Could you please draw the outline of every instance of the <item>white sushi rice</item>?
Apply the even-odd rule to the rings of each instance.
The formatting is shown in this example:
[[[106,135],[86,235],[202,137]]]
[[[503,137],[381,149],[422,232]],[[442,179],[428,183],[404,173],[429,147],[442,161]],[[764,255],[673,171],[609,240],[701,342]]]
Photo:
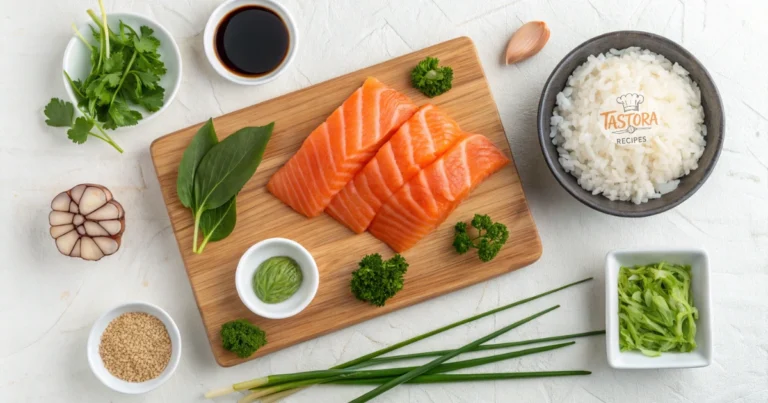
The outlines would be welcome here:
[[[601,194],[611,200],[631,201],[638,204],[660,197],[676,188],[680,178],[698,167],[697,163],[705,148],[706,129],[700,91],[696,83],[691,80],[687,71],[676,63],[672,63],[663,56],[637,47],[621,50],[612,49],[607,53],[589,57],[586,62],[573,71],[564,90],[558,94],[551,122],[550,138],[557,147],[561,166],[576,177],[583,188],[595,194]],[[639,91],[645,97],[646,105],[652,105],[658,116],[659,124],[644,144],[620,145],[601,129],[600,107],[609,99],[614,100],[628,91]]]

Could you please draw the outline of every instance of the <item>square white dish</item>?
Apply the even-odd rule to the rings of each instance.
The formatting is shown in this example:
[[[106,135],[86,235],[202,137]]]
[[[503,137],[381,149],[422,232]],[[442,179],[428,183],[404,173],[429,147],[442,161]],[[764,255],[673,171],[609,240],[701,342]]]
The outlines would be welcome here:
[[[611,251],[606,257],[605,269],[606,291],[606,347],[608,363],[611,367],[621,369],[643,369],[704,367],[710,365],[713,355],[712,316],[709,261],[707,253],[701,249],[692,248],[690,249],[667,249],[625,250]],[[699,313],[695,338],[697,346],[695,350],[687,353],[667,352],[658,357],[648,357],[637,351],[621,352],[619,346],[618,289],[618,275],[621,267],[656,263],[662,261],[678,264],[687,264],[692,266],[691,286],[694,306],[698,309]]]

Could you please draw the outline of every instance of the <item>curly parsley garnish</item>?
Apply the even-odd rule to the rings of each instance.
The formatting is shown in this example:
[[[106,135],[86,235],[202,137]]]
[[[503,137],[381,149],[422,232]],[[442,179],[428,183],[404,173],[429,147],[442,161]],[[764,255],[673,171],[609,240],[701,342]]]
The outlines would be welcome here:
[[[482,262],[487,262],[494,259],[508,239],[509,234],[506,225],[496,222],[495,224],[488,215],[475,214],[471,222],[472,227],[476,228],[478,235],[475,237],[470,237],[466,222],[459,222],[454,226],[455,234],[453,245],[459,254],[463,254],[474,248],[478,250],[478,256]]]
[[[432,57],[427,57],[418,64],[411,72],[411,78],[412,86],[420,91],[426,96],[431,98],[437,96],[446,92],[452,88],[453,71],[451,67],[444,66],[438,67],[439,59]]]
[[[403,288],[404,282],[403,277],[407,270],[408,264],[402,256],[398,254],[388,260],[383,260],[380,254],[376,253],[367,255],[359,262],[359,268],[352,273],[351,288],[353,294],[359,299],[370,303],[377,306],[383,306],[388,299],[392,297]]]

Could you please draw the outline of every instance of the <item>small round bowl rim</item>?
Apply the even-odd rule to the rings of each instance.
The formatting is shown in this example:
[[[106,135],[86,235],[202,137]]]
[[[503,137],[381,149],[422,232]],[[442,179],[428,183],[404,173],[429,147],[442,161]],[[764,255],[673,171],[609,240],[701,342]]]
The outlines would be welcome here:
[[[282,319],[294,316],[303,311],[314,299],[318,290],[320,277],[316,261],[309,251],[296,241],[285,238],[276,237],[262,240],[248,248],[243,254],[238,262],[235,274],[235,286],[240,300],[250,311],[259,316],[270,319]],[[246,271],[255,273],[257,268],[248,265],[251,255],[257,254],[263,248],[276,243],[280,243],[295,251],[297,255],[302,255],[309,263],[309,267],[302,266],[303,271],[309,272],[311,276],[304,275],[303,281],[309,282],[309,289],[301,296],[301,301],[294,309],[280,309],[278,304],[256,304],[251,301],[257,299],[252,288],[251,281],[253,274],[245,276]],[[301,288],[297,293],[301,292]]]
[[[86,353],[89,365],[95,377],[107,387],[118,392],[126,394],[142,394],[155,389],[160,386],[173,376],[179,364],[182,352],[182,341],[179,329],[172,317],[164,310],[158,306],[150,303],[139,301],[132,301],[114,306],[108,310],[97,319],[92,326],[88,336]],[[105,328],[109,323],[104,323],[116,312],[127,308],[126,312],[143,312],[155,316],[163,322],[171,340],[172,348],[171,356],[166,368],[158,377],[141,383],[133,383],[122,380],[114,376],[107,370],[98,356],[98,350],[103,332],[96,329]],[[117,317],[115,315],[110,321]]]
[[[295,20],[287,8],[279,2],[272,0],[227,0],[220,4],[210,15],[203,32],[203,46],[206,58],[214,70],[222,77],[234,83],[244,85],[257,85],[267,83],[277,78],[294,60],[299,46],[299,32]],[[291,39],[286,57],[277,68],[265,75],[252,77],[236,75],[224,67],[216,53],[213,42],[216,29],[227,12],[246,5],[260,5],[276,11],[285,21]]]
[[[170,80],[174,82],[172,91],[166,94],[163,106],[158,110],[154,112],[142,113],[143,117],[135,126],[129,126],[129,128],[135,128],[153,119],[167,109],[176,97],[181,86],[181,82],[183,69],[181,54],[175,39],[171,33],[162,25],[156,21],[144,15],[131,12],[114,12],[107,15],[109,20],[122,17],[131,17],[145,22],[143,23],[156,31],[160,31],[170,39],[170,46],[173,50],[172,55],[163,55],[175,59],[178,66],[178,74]],[[62,70],[66,71],[68,63],[67,62],[72,56],[72,52],[75,46],[80,43],[76,35],[73,35],[67,44],[64,52],[62,64]],[[66,78],[62,77],[65,90],[70,100],[73,104],[77,104],[77,99]],[[77,27],[81,30],[87,23]],[[124,129],[119,127],[117,130]]]
[[[651,216],[673,209],[688,199],[700,189],[710,176],[716,165],[723,147],[725,132],[725,122],[726,118],[721,96],[714,79],[701,61],[685,48],[676,42],[663,36],[649,32],[633,30],[620,30],[606,33],[593,37],[579,44],[566,54],[553,69],[546,81],[542,89],[537,108],[537,129],[540,148],[548,168],[559,184],[572,196],[581,203],[600,212],[619,217],[636,218]],[[707,166],[696,169],[703,169],[703,176],[689,191],[678,198],[656,208],[639,211],[624,211],[619,209],[607,208],[598,204],[591,203],[589,197],[593,195],[576,183],[578,189],[572,188],[571,184],[566,182],[568,176],[574,177],[568,172],[559,172],[555,164],[559,164],[558,156],[550,154],[547,148],[547,142],[551,142],[548,124],[542,127],[542,118],[549,122],[550,116],[542,116],[545,106],[545,95],[551,90],[552,82],[558,74],[572,74],[572,71],[566,72],[561,72],[566,62],[585,47],[594,42],[605,38],[624,34],[632,34],[646,37],[653,41],[663,42],[675,48],[686,58],[701,69],[702,75],[713,87],[715,96],[713,108],[720,111],[722,124],[713,158]],[[622,203],[630,203],[628,200]]]

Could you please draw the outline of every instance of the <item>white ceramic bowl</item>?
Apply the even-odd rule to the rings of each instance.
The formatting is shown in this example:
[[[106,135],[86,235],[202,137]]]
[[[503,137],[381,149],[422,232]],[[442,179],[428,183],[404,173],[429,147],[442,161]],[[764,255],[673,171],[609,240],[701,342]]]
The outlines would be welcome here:
[[[713,351],[713,333],[709,259],[707,253],[701,249],[653,249],[649,250],[623,250],[610,252],[606,258],[606,348],[609,365],[614,368],[630,369],[679,368],[704,367],[712,363]],[[697,322],[696,342],[697,347],[694,351],[686,353],[674,352],[666,352],[657,357],[649,357],[637,352],[621,352],[619,346],[618,291],[618,276],[620,267],[655,263],[662,261],[678,264],[687,264],[692,266],[692,289],[694,305],[699,310],[699,318]]]
[[[295,22],[288,10],[279,3],[272,0],[229,0],[224,2],[215,9],[209,18],[204,31],[203,38],[206,57],[213,68],[217,73],[228,80],[238,84],[249,85],[263,84],[273,80],[284,71],[294,58],[298,47],[299,37]],[[215,44],[215,36],[217,28],[224,17],[233,10],[250,5],[255,5],[267,8],[275,12],[286,24],[289,35],[289,46],[287,54],[282,63],[273,71],[265,75],[249,77],[238,75],[227,69],[222,63],[216,53]]]
[[[160,109],[154,112],[150,112],[141,107],[133,105],[132,109],[140,111],[143,117],[135,127],[161,114],[174,100],[180,87],[182,74],[182,62],[179,49],[171,34],[160,24],[142,15],[131,13],[107,13],[108,24],[112,30],[118,30],[120,20],[138,31],[143,24],[154,30],[153,35],[161,42],[158,51],[167,71],[158,83],[165,89],[164,104]],[[74,79],[85,79],[91,70],[90,59],[90,51],[75,34],[70,40],[64,52],[63,69]],[[89,27],[94,22],[90,21],[78,27],[78,29],[85,39],[91,43],[96,43]],[[62,75],[65,88],[72,103],[77,105],[77,99],[66,78]]]
[[[250,247],[241,258],[238,264],[235,276],[235,283],[238,294],[244,305],[255,314],[266,318],[281,319],[296,315],[308,306],[315,296],[319,285],[319,272],[315,261],[309,252],[302,246],[296,242],[285,238],[271,238],[262,241]],[[256,296],[252,286],[252,281],[258,266],[266,260],[276,256],[286,256],[295,260],[301,268],[303,279],[300,287],[295,294],[285,301],[275,304],[269,304],[262,301]]]
[[[130,302],[113,308],[100,317],[94,324],[90,332],[87,344],[87,355],[89,364],[96,377],[106,386],[116,391],[128,394],[140,394],[153,390],[169,379],[176,369],[180,360],[182,344],[179,329],[168,313],[154,305],[142,302]],[[156,378],[140,383],[128,382],[114,376],[106,369],[99,353],[99,347],[102,335],[109,323],[120,315],[130,312],[143,312],[154,316],[161,320],[165,326],[171,340],[172,348],[170,360],[164,371]]]

